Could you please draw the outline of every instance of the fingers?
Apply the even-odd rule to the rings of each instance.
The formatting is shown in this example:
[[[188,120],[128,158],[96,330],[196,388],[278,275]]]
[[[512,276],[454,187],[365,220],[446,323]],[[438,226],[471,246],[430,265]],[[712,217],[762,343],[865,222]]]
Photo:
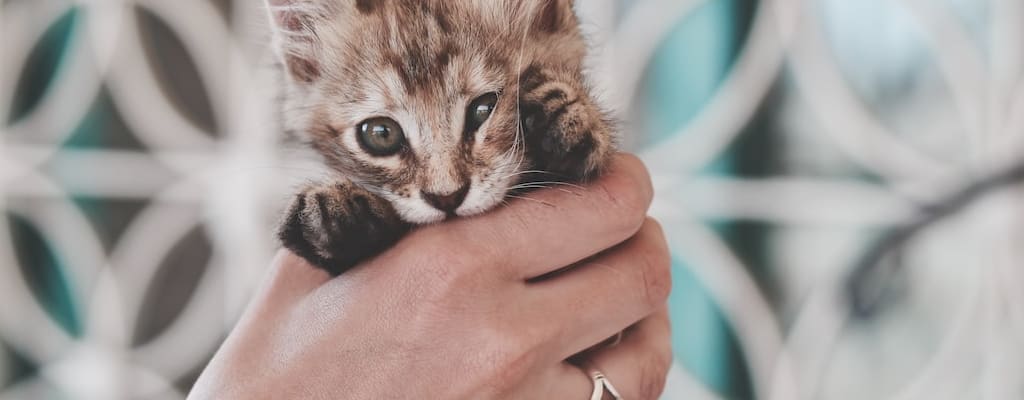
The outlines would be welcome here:
[[[490,260],[488,266],[502,268],[510,279],[524,280],[540,276],[574,263],[621,242],[634,235],[643,222],[653,194],[649,176],[643,164],[634,156],[622,154],[613,158],[613,165],[603,177],[583,187],[559,187],[530,193],[527,200],[519,200],[478,217],[459,220],[426,228],[412,234],[406,241],[433,240],[435,246],[456,246],[460,256],[479,260]]]
[[[551,326],[552,344],[556,350],[553,355],[561,360],[580,352],[613,335],[652,313],[665,302],[671,289],[670,258],[667,245],[659,225],[654,220],[647,220],[636,236],[617,247],[553,278],[529,284],[526,290],[525,320],[537,326]],[[552,325],[552,320],[561,321]]]
[[[624,334],[623,340],[616,346],[595,349],[583,357],[581,367],[567,362],[560,363],[549,375],[550,387],[553,395],[549,398],[565,398],[588,399],[595,385],[589,373],[594,370],[601,372],[624,399],[635,400],[656,400],[662,394],[667,376],[672,364],[671,333],[667,309],[663,305],[659,311],[629,328]],[[606,395],[605,399],[612,398]]]
[[[666,378],[672,363],[671,330],[668,316],[667,307],[662,307],[660,311],[642,321],[625,332],[622,342],[615,346],[596,350],[589,354],[589,359],[585,360],[588,366],[602,372],[625,399],[652,400],[659,398],[664,388]]]

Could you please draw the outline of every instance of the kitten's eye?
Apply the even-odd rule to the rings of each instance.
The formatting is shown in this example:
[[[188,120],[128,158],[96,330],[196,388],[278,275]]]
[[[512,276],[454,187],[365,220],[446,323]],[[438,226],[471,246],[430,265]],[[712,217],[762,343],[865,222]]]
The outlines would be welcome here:
[[[487,121],[494,111],[498,100],[497,93],[489,93],[475,99],[470,105],[467,111],[467,116],[466,129],[467,133],[475,132]]]
[[[366,151],[375,156],[387,156],[394,155],[404,147],[405,143],[405,136],[403,130],[397,122],[388,118],[374,118],[363,122],[358,127],[357,132],[360,143]]]

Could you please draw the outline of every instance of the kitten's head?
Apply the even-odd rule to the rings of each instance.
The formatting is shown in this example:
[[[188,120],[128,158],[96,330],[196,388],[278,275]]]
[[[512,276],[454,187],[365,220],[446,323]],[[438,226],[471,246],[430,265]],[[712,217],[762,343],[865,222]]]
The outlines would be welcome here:
[[[524,70],[543,68],[582,88],[581,65],[585,50],[570,0],[268,0],[270,13],[277,27],[276,44],[286,70],[285,121],[287,129],[305,135],[332,167],[347,178],[389,200],[405,220],[414,223],[436,222],[450,215],[474,215],[494,208],[533,165],[522,139],[519,99]]]

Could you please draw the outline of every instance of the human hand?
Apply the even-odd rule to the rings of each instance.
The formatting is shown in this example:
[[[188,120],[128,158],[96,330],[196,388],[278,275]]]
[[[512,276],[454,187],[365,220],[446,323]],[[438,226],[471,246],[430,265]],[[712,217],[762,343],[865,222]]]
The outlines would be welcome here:
[[[543,190],[485,215],[417,229],[390,250],[333,280],[285,251],[275,261],[268,282],[197,383],[189,399],[380,399],[403,398],[444,399],[586,399],[592,389],[590,377],[566,360],[585,351],[582,361],[603,372],[627,400],[655,399],[661,392],[671,359],[668,319],[664,305],[670,289],[669,255],[659,225],[645,216],[653,194],[647,173],[637,158],[622,154],[602,178],[577,191]],[[604,348],[593,346],[625,329],[622,343]]]

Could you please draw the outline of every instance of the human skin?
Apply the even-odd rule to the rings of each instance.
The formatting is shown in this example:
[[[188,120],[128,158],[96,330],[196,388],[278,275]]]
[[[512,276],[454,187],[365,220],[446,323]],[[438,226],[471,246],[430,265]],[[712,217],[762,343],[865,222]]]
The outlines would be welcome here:
[[[665,304],[671,285],[668,250],[659,225],[645,216],[652,197],[651,181],[643,165],[633,156],[619,155],[602,178],[581,188],[541,190],[487,214],[417,229],[388,251],[335,279],[284,251],[275,260],[269,277],[242,319],[199,379],[188,399],[587,399],[594,385],[577,363],[601,370],[627,400],[657,399],[662,390],[671,360],[669,324]],[[602,342],[624,330],[623,340],[614,346]]]

